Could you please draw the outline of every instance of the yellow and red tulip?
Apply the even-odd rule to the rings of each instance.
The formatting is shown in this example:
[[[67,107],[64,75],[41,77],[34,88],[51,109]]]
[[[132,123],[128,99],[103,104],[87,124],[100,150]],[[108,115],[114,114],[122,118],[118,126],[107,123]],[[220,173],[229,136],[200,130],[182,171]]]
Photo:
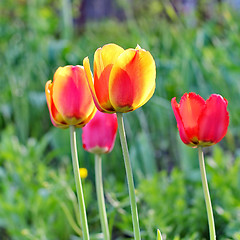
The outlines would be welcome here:
[[[151,54],[147,51],[137,46],[136,49],[129,49],[125,50],[116,44],[107,44],[102,47],[97,49],[94,56],[94,82],[93,80],[88,57],[84,59],[83,64],[95,104],[99,110],[99,111],[111,113],[118,112],[130,112],[144,105],[152,96],[155,90],[156,67],[155,62]]]
[[[82,66],[73,66],[69,65],[64,67],[59,67],[55,73],[52,81],[50,80],[46,83],[45,88],[45,92],[51,120],[54,126],[61,128],[66,128],[71,125],[78,127],[82,127],[91,120],[94,115],[96,110],[87,81],[84,69]]]
[[[212,94],[206,101],[200,96],[194,93],[185,93],[182,97],[179,104],[176,101],[176,97],[173,98],[171,102],[174,113],[177,123],[181,140],[186,144],[192,147],[203,146],[210,146],[219,142],[226,135],[229,122],[229,114],[227,108],[228,102],[220,95],[216,94]]]
[[[82,129],[82,139],[83,147],[86,151],[97,154],[108,153],[112,151],[115,141],[118,127],[117,118],[116,114],[111,114],[103,113],[99,111],[97,111],[95,115],[91,121]]]

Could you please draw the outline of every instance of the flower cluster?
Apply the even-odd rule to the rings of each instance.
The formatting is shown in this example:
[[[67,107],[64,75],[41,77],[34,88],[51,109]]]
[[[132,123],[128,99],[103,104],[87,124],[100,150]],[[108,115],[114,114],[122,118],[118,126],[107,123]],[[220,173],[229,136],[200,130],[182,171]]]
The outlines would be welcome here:
[[[53,77],[53,81],[49,80],[46,84],[45,89],[46,97],[51,119],[54,126],[61,128],[66,128],[70,127],[70,133],[73,165],[80,210],[80,217],[83,228],[83,238],[87,240],[89,237],[86,213],[77,156],[76,145],[76,136],[75,127],[83,128],[82,136],[83,148],[88,151],[95,154],[95,164],[96,186],[100,218],[102,229],[106,240],[110,239],[105,208],[101,172],[101,161],[100,154],[107,153],[111,151],[113,147],[119,122],[121,126],[120,134],[129,189],[130,202],[132,211],[134,233],[135,239],[140,239],[140,233],[132,172],[125,136],[122,113],[130,112],[144,105],[152,96],[155,90],[156,67],[155,62],[151,54],[138,46],[134,49],[129,49],[125,50],[116,44],[107,44],[101,48],[97,49],[94,56],[94,70],[92,75],[88,58],[87,56],[83,62],[83,66],[67,66],[58,68]]]
[[[127,112],[135,110],[145,104],[153,95],[155,88],[156,69],[155,62],[151,54],[138,46],[134,49],[129,49],[125,50],[116,44],[107,44],[101,48],[97,49],[94,56],[94,81],[91,72],[88,58],[86,57],[83,62],[84,67],[80,66],[67,66],[58,68],[53,77],[53,81],[49,80],[46,84],[45,91],[51,119],[54,126],[62,128],[66,128],[71,125],[78,127],[82,127],[91,120],[96,112],[95,104],[99,111],[108,113],[123,112]]]
[[[135,49],[125,49],[115,44],[108,44],[97,49],[94,55],[93,74],[92,74],[88,57],[83,60],[83,65],[59,67],[55,73],[52,81],[50,80],[46,83],[45,92],[51,120],[54,126],[61,128],[70,128],[71,144],[74,173],[80,209],[80,216],[84,240],[89,240],[88,227],[76,148],[76,135],[75,128],[83,128],[82,133],[83,148],[87,151],[95,154],[95,165],[96,187],[100,218],[104,239],[109,240],[110,236],[105,208],[101,168],[101,154],[112,152],[118,128],[122,146],[127,179],[128,183],[134,235],[135,240],[141,239],[132,173],[124,127],[122,114],[133,111],[144,105],[154,94],[156,83],[156,67],[155,62],[151,54],[137,45]],[[171,102],[181,140],[187,145],[194,148],[198,147],[201,174],[209,222],[210,236],[211,240],[216,238],[213,215],[206,177],[202,147],[210,146],[219,142],[226,135],[229,122],[229,114],[227,110],[228,101],[220,95],[213,94],[205,101],[202,97],[194,93],[185,93],[178,104],[175,96]],[[158,231],[158,239],[161,239],[161,235]],[[87,174],[86,169],[80,168],[85,170],[85,178]]]

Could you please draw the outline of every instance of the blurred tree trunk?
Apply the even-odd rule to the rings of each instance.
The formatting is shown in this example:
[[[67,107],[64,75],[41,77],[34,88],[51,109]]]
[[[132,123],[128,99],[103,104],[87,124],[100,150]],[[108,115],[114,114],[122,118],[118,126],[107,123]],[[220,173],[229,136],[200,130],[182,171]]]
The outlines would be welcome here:
[[[198,0],[170,0],[171,3],[177,13],[187,13],[192,11],[195,10],[197,3]]]
[[[80,10],[80,16],[78,20],[77,21],[80,25],[84,25],[87,21],[92,20],[97,20],[112,17],[116,17],[121,19],[124,18],[123,13],[120,8],[118,8],[113,0],[83,0],[81,1]]]
[[[85,22],[93,20],[97,21],[105,18],[116,18],[122,20],[126,18],[124,12],[124,11],[121,7],[117,6],[117,0],[82,0],[79,8],[80,14],[79,18],[74,21],[80,28],[84,28]],[[206,0],[166,0],[167,2],[169,1],[177,14],[181,14],[182,13],[186,14],[191,13],[196,10],[197,14],[200,19],[205,20],[211,18],[214,13],[215,9],[215,5],[226,1],[236,7],[240,7],[240,0],[210,0],[212,1]],[[144,2],[144,0],[141,0],[139,3],[142,1]],[[132,0],[125,0],[130,1]],[[164,5],[164,0],[163,3]]]

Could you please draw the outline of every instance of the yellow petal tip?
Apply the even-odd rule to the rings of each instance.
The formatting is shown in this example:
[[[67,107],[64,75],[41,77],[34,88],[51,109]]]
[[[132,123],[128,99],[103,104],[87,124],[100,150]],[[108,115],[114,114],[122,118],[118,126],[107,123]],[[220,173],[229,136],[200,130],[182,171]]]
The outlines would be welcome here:
[[[138,43],[135,49],[136,50],[140,50],[141,48],[139,44]]]
[[[83,65],[84,63],[85,62],[89,62],[89,60],[88,56],[86,56],[83,61]]]

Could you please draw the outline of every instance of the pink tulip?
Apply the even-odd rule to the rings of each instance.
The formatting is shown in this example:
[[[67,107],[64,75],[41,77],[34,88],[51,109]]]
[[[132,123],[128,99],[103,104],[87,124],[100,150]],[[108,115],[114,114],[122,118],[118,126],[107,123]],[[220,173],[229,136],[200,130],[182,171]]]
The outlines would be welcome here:
[[[116,114],[111,114],[103,113],[99,111],[97,111],[95,115],[91,121],[84,127],[83,126],[82,137],[83,148],[87,151],[92,153],[99,154],[111,152],[113,148],[115,141],[118,126]]]

